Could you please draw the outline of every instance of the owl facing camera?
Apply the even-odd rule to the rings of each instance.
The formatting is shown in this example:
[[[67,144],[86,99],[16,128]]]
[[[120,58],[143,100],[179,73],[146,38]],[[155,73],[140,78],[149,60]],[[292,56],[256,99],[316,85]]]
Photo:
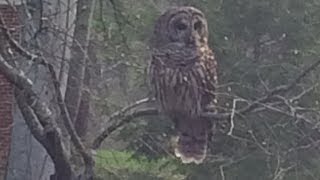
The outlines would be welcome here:
[[[199,10],[193,7],[187,7],[183,6],[170,9],[160,16],[156,22],[151,46],[152,50],[152,56],[149,68],[149,80],[159,106],[162,112],[166,115],[174,122],[176,131],[178,136],[175,150],[175,155],[182,160],[183,163],[189,163],[193,162],[197,164],[202,163],[205,158],[207,150],[208,138],[210,136],[212,125],[212,120],[207,118],[201,117],[201,112],[210,104],[216,102],[215,90],[217,85],[217,64],[212,51],[208,45],[208,28],[206,19],[203,13]]]

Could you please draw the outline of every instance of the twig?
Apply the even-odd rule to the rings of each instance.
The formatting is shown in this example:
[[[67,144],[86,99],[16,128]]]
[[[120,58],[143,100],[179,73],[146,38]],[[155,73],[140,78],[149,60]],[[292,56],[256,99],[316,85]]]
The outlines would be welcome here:
[[[95,149],[99,148],[104,139],[108,137],[109,135],[120,127],[130,122],[135,118],[145,116],[158,115],[159,113],[159,111],[155,108],[148,108],[144,109],[140,109],[132,112],[125,115],[117,116],[117,121],[120,123],[116,123],[110,126],[106,129],[99,135],[97,136],[93,142],[92,147],[94,149]]]
[[[278,112],[285,115],[289,117],[294,117],[292,118],[300,119],[310,124],[312,124],[312,121],[309,119],[300,114],[294,113],[290,111],[290,112],[285,111],[279,108],[277,108],[270,106],[266,104],[260,104],[260,105],[265,107],[270,110],[277,112]]]
[[[140,100],[139,100],[123,108],[119,111],[114,112],[114,113],[105,121],[109,123],[109,122],[114,120],[121,116],[122,116],[129,111],[137,107],[138,106],[148,103],[153,102],[154,100],[154,98],[145,98]]]
[[[225,180],[224,168],[223,170],[224,166],[222,165],[219,166],[221,178],[223,180]]]
[[[39,60],[39,56],[35,54],[31,53],[22,47],[12,36],[3,19],[2,15],[0,13],[0,28],[4,34],[6,39],[7,39],[11,46],[19,53],[23,56],[27,58],[32,61]],[[47,62],[44,62],[42,58],[39,63],[42,64],[47,64]]]
[[[239,101],[245,101],[247,100],[239,99],[234,99],[233,102],[233,106],[232,111],[230,117],[230,123],[231,125],[228,133],[227,133],[229,136],[232,135],[234,127],[234,118],[236,110],[236,103]]]
[[[60,85],[58,79],[54,70],[54,67],[50,64],[48,64],[48,68],[52,78],[55,90],[55,91],[57,95],[58,104],[60,108],[62,117],[67,130],[71,137],[71,141],[72,141],[76,148],[82,156],[86,164],[90,166],[94,163],[94,161],[91,155],[87,151],[80,138],[77,134],[72,122],[65,103],[64,102],[62,94],[60,90]]]
[[[280,167],[279,170],[275,175],[273,179],[274,180],[279,180],[283,179],[285,173],[286,173],[292,169],[293,168],[297,166],[295,164],[290,166],[286,168],[284,168]]]
[[[279,86],[270,91],[268,94],[262,97],[255,101],[251,104],[238,111],[239,114],[244,114],[251,111],[251,110],[255,109],[257,105],[263,103],[267,102],[270,98],[271,97],[277,94],[284,93],[285,93],[290,90],[298,83],[308,74],[312,71],[316,69],[320,64],[320,59],[318,60],[306,69],[290,83],[287,85],[285,85]]]
[[[257,139],[252,130],[249,130],[249,133],[259,148],[268,155],[272,155],[272,153],[271,153],[259,143],[258,139]]]
[[[7,63],[0,54],[0,70],[15,86],[24,91],[28,98],[28,103],[33,109],[37,115],[44,126],[48,123],[51,115],[52,114],[49,108],[47,108],[44,104],[40,102],[38,97],[32,89],[33,84],[31,80],[26,77],[22,71],[19,71]],[[48,67],[54,82],[55,89],[58,96],[58,100],[61,111],[62,116],[64,120],[66,128],[71,137],[72,142],[83,157],[84,161],[88,163],[93,163],[92,157],[87,153],[85,148],[80,139],[77,135],[71,121],[63,101],[61,92],[59,88],[59,83],[52,65],[48,64]]]
[[[254,110],[260,105],[263,105],[268,108],[274,110],[276,110],[276,109],[269,106],[264,105],[263,103],[267,102],[270,98],[277,94],[284,93],[288,91],[293,87],[304,77],[313,70],[320,65],[320,60],[318,60],[308,68],[304,71],[295,79],[292,82],[287,85],[278,86],[272,90],[266,95],[251,103],[238,111],[236,111],[235,106],[236,101],[234,101],[234,107],[231,113],[222,113],[208,112],[204,112],[200,115],[203,117],[215,119],[215,120],[220,119],[224,119],[230,117],[231,121],[231,127],[227,135],[231,135],[234,127],[234,123],[233,120],[236,113],[239,114],[245,114]],[[110,132],[109,128],[106,130],[100,135],[96,139],[93,144],[93,148],[95,148],[99,147],[103,140],[114,130],[119,127],[120,127],[121,124],[125,124],[120,122],[118,125],[112,126],[117,128],[113,128]],[[148,115],[155,115],[159,113],[155,108],[152,112],[156,114],[152,114],[148,113]],[[302,115],[296,115],[300,118],[305,119]],[[279,112],[283,113],[285,112],[281,111],[277,110]],[[287,115],[291,116],[291,114],[285,113]],[[142,116],[145,113],[141,113]],[[119,116],[115,116],[115,118],[117,117]]]
[[[68,113],[60,89],[60,85],[58,80],[53,66],[49,63],[42,57],[31,53],[25,49],[18,43],[13,39],[9,31],[5,26],[3,19],[0,16],[0,27],[5,33],[7,39],[16,51],[25,57],[31,60],[36,60],[40,62],[40,64],[45,65],[48,69],[52,78],[53,82],[57,95],[58,103],[61,110],[61,114],[65,124],[67,130],[71,137],[71,140],[87,164],[92,164],[93,160],[90,154],[86,150],[78,135],[77,135]],[[33,101],[31,105],[35,103],[36,107],[32,109],[38,110],[47,111],[47,112],[38,113],[37,115],[47,115],[44,117],[38,118],[42,120],[44,119],[48,119],[48,116],[51,116],[51,112],[48,108],[46,109],[43,108],[41,103],[39,103],[37,95],[33,92],[32,87],[32,81],[25,77],[23,72],[19,71],[8,64],[0,54],[0,71],[5,73],[6,77],[18,87],[22,90],[26,91],[29,97],[32,97]]]
[[[316,83],[316,84],[303,91],[299,94],[289,100],[291,102],[295,101],[302,98],[302,97],[310,92],[316,88],[319,84],[320,83]]]
[[[230,158],[227,162],[220,165],[219,167],[221,178],[223,180],[227,179],[225,177],[224,168],[234,164],[238,163],[243,160],[249,157],[251,155],[249,154],[247,155],[242,156],[237,159]]]

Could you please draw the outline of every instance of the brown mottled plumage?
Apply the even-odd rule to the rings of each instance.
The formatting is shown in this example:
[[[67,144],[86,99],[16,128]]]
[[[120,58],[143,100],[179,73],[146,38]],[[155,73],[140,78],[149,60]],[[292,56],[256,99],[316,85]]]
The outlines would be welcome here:
[[[175,151],[176,156],[181,158],[182,162],[187,163],[194,162],[198,164],[204,160],[206,155],[208,137],[211,130],[211,123],[210,119],[202,118],[199,116],[206,106],[215,101],[215,97],[214,93],[217,82],[217,75],[216,71],[217,65],[213,53],[207,45],[208,35],[207,22],[202,12],[196,8],[190,7],[177,7],[169,10],[160,16],[156,23],[154,33],[152,47],[152,58],[149,69],[150,82],[155,94],[156,99],[163,112],[173,120],[178,135],[178,139]]]

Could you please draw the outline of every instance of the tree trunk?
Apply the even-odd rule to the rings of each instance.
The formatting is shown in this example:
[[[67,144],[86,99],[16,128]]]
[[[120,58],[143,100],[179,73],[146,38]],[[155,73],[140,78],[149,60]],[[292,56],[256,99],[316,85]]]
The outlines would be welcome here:
[[[79,135],[84,135],[86,131],[87,127],[90,94],[87,92],[87,88],[82,88],[89,85],[89,75],[87,70],[88,52],[88,46],[89,44],[91,23],[95,1],[87,0],[79,0],[77,6],[77,10],[75,26],[74,37],[73,43],[71,51],[70,67],[68,77],[68,82],[66,92],[65,101],[71,118],[74,123],[76,128]],[[81,115],[77,114],[81,113]]]

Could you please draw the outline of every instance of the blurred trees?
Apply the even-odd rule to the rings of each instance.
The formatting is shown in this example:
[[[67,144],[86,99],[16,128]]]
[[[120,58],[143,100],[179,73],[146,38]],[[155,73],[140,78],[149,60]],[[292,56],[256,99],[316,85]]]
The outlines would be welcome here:
[[[53,97],[48,106],[43,104],[29,77],[19,73],[22,67],[8,65],[7,60],[0,58],[0,70],[16,85],[19,95],[18,102],[23,115],[32,133],[45,148],[56,165],[56,170],[65,171],[69,177],[85,179],[92,175],[93,156],[96,162],[95,172],[98,179],[179,179],[202,180],[212,179],[231,180],[300,180],[319,179],[319,138],[319,70],[320,2],[316,0],[184,0],[121,0],[97,0],[93,9],[89,8],[94,3],[87,1],[79,1],[76,8],[70,1],[66,12],[77,9],[76,30],[71,36],[68,30],[54,33],[65,35],[64,44],[69,46],[72,38],[71,57],[59,59],[60,55],[49,56],[41,47],[29,47],[27,42],[26,49],[12,42],[9,33],[7,40],[25,58],[31,60],[30,65],[45,67],[44,73],[50,77],[48,88]],[[148,88],[146,70],[149,58],[149,40],[151,36],[155,19],[166,9],[178,5],[191,5],[203,10],[208,20],[210,34],[209,43],[215,52],[219,67],[219,87],[218,91],[219,103],[219,114],[209,114],[217,124],[215,128],[206,162],[200,165],[183,165],[172,156],[172,123],[166,118],[158,114],[152,103],[151,93]],[[69,83],[64,85],[55,73],[60,70],[69,75]],[[71,69],[54,69],[57,62],[64,64]],[[32,32],[31,37],[38,40],[37,32]],[[52,16],[41,17],[41,22]],[[53,25],[45,28],[56,30]],[[1,26],[3,32],[7,32],[5,26]],[[68,90],[65,97],[63,87]],[[220,114],[224,118],[217,118]],[[63,166],[58,166],[61,161]]]
[[[244,107],[267,94],[275,88],[289,84],[293,81],[308,67],[318,60],[319,54],[319,41],[320,25],[318,21],[320,17],[320,2],[316,1],[282,0],[264,0],[260,1],[250,0],[243,0],[159,1],[103,1],[102,10],[97,12],[96,24],[98,37],[106,46],[102,50],[101,54],[106,57],[106,61],[112,65],[122,62],[124,66],[121,76],[117,75],[118,69],[107,75],[119,78],[118,86],[113,86],[114,80],[107,87],[112,87],[106,95],[114,103],[105,103],[108,107],[125,105],[124,97],[130,101],[141,96],[141,91],[145,92],[144,69],[148,60],[148,38],[152,32],[154,20],[161,12],[172,5],[191,5],[203,10],[207,17],[210,33],[210,45],[215,51],[219,64],[219,79],[221,88],[219,90],[220,106],[220,112],[230,112],[234,109],[238,110]],[[271,98],[267,101],[257,104],[258,108],[250,112],[235,117],[233,134],[228,136],[230,123],[224,128],[218,127],[218,131],[211,144],[211,151],[207,163],[198,167],[187,168],[185,172],[190,179],[295,179],[319,179],[318,164],[315,159],[319,159],[318,146],[319,133],[317,129],[318,117],[318,86],[319,70],[312,72],[285,92]],[[151,121],[135,121],[124,128],[116,138],[129,141],[129,148],[140,154],[146,154],[153,158],[167,155],[169,149],[168,141],[171,134],[170,122],[163,119],[156,118]],[[124,88],[123,94],[119,91],[113,91],[114,87]],[[235,108],[233,100],[237,100]],[[168,148],[163,151],[162,147]],[[114,96],[115,92],[119,95]]]

